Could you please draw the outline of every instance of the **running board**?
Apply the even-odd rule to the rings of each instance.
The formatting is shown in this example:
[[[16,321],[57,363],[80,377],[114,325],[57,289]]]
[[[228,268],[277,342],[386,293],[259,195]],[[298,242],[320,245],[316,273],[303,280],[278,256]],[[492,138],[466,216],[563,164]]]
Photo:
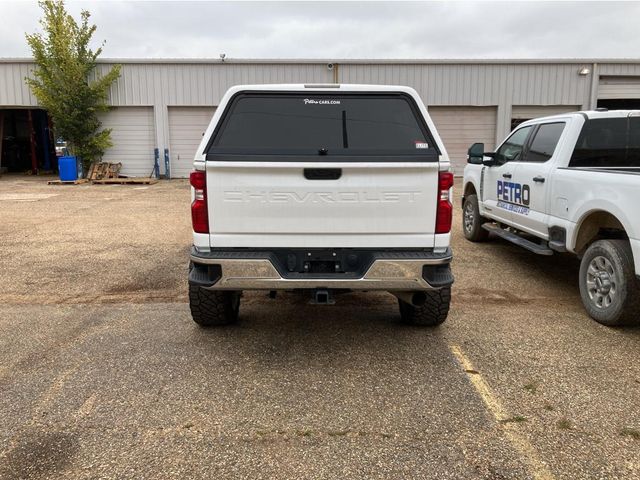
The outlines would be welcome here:
[[[517,234],[501,228],[494,224],[486,223],[481,226],[482,228],[508,241],[535,253],[541,255],[549,256],[554,254],[554,251],[544,246],[526,239]]]

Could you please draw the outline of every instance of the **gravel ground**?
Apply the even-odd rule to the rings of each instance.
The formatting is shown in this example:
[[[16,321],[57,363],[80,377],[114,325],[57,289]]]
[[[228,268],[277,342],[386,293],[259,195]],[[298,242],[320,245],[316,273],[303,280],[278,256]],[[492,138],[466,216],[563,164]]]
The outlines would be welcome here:
[[[384,294],[351,294],[339,297],[336,306],[310,306],[300,297],[285,294],[272,301],[260,293],[250,293],[243,300],[240,325],[216,330],[200,330],[191,322],[185,299],[187,254],[190,241],[188,187],[185,181],[162,182],[148,187],[96,186],[48,186],[39,178],[4,176],[0,184],[0,478],[489,478],[640,478],[640,328],[608,329],[590,320],[581,307],[577,286],[578,261],[569,256],[539,257],[498,240],[472,245],[462,238],[457,217],[453,244],[455,282],[450,319],[437,330],[401,327],[394,297]]]

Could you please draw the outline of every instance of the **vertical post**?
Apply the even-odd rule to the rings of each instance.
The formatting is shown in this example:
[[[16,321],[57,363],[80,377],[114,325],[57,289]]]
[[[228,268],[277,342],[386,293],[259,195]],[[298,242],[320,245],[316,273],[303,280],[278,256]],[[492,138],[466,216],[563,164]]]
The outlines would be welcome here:
[[[156,146],[156,148],[154,148],[154,165],[152,173],[152,176],[154,176],[159,179],[159,150]]]
[[[599,69],[597,63],[593,63],[592,66],[591,78],[590,97],[589,102],[590,100],[590,109],[594,109],[597,108],[598,91],[599,83]]]
[[[4,131],[4,112],[0,111],[0,170],[2,166],[2,151],[3,147]]]
[[[54,171],[59,169],[58,165],[56,147],[56,142],[53,125],[51,117],[47,114],[47,128],[49,151],[52,156],[52,160],[56,161],[52,163],[51,167]]]
[[[33,122],[33,117],[31,108],[28,111],[28,117],[30,129],[30,136],[31,158],[32,174],[37,176],[38,170],[37,159],[36,154],[36,150],[35,145],[36,147],[35,132]]]
[[[171,178],[170,170],[170,166],[169,149],[165,147],[164,152],[164,160],[165,172],[165,176],[166,180]]]
[[[44,162],[43,163],[43,170],[47,171],[51,170],[50,145],[49,141],[50,139],[48,124],[48,116],[45,111],[41,111],[41,113],[39,113],[40,121],[38,122],[40,127],[40,134],[42,141]]]

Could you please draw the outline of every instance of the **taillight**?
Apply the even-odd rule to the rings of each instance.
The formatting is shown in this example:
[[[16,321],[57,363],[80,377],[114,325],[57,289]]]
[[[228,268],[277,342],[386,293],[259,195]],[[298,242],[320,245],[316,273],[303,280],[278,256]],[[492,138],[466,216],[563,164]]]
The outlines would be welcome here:
[[[453,173],[449,172],[439,172],[438,185],[438,197],[435,232],[437,234],[448,233],[451,231],[453,211],[453,206],[450,197],[450,190],[453,186],[454,178]]]
[[[191,206],[192,220],[192,224],[194,232],[199,233],[209,233],[208,216],[206,196],[206,173],[203,171],[193,171],[190,175],[190,183],[194,190],[194,199]]]

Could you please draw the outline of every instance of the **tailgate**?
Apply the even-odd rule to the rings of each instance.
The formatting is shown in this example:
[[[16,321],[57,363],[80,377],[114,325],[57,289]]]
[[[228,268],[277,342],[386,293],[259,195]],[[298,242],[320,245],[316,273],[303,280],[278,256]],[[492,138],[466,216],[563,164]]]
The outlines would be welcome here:
[[[391,247],[433,247],[437,193],[438,163],[318,163],[284,163],[207,162],[207,184],[211,245],[218,247]]]
[[[287,92],[241,91],[233,95],[202,147],[206,160],[210,245],[216,247],[310,247],[429,248],[434,246],[434,239],[440,151],[426,122],[426,110],[422,112],[415,98],[404,92],[377,92],[307,91]]]

